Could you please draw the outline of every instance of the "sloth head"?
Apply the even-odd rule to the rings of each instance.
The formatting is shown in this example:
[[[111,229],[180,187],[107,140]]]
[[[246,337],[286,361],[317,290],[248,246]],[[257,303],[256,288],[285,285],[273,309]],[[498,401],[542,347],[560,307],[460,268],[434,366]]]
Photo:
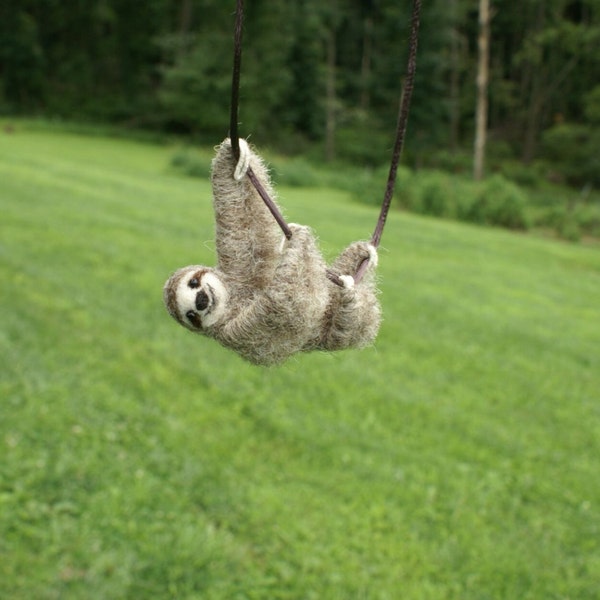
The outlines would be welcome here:
[[[175,272],[166,282],[163,291],[164,301],[169,314],[182,325],[192,331],[199,333],[206,333],[209,328],[219,323],[225,315],[229,295],[226,287],[215,270],[207,267],[195,265],[182,268]]]

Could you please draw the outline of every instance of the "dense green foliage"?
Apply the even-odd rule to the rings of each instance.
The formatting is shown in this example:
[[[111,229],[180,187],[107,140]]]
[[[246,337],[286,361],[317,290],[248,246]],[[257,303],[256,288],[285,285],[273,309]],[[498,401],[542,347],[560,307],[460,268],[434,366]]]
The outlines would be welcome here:
[[[524,231],[532,229],[576,242],[584,238],[600,238],[600,195],[589,186],[579,190],[547,183],[532,169],[524,170],[516,169],[508,162],[504,167],[508,175],[498,173],[481,182],[474,182],[471,177],[459,174],[454,175],[442,170],[421,169],[414,171],[402,167],[398,173],[395,203],[402,208],[418,214]],[[342,163],[335,166],[319,167],[302,157],[285,158],[267,153],[273,176],[278,183],[295,187],[329,187],[349,192],[353,198],[365,203],[378,206],[382,200],[388,167],[356,169]],[[209,176],[210,154],[201,149],[187,147],[176,150],[171,156],[170,163],[177,171],[193,177],[205,178]]]
[[[600,448],[600,256],[596,249],[397,213],[391,213],[379,264],[385,321],[376,347],[361,352],[304,355],[280,369],[262,370],[173,324],[161,304],[161,285],[172,269],[188,262],[214,260],[209,183],[176,175],[168,166],[172,149],[98,137],[18,130],[0,136],[0,355],[0,597],[13,599],[257,599],[550,600],[597,600],[600,565],[600,484],[597,471]],[[284,188],[279,192],[291,220],[313,224],[329,257],[350,240],[369,234],[376,208],[349,202],[347,193],[322,189]]]
[[[234,0],[147,0],[142,7],[124,0],[62,1],[22,0],[0,4],[0,113],[23,113],[75,119],[105,120],[125,125],[191,133],[212,142],[227,132]],[[324,142],[327,116],[334,121],[337,156],[375,166],[387,162],[405,59],[410,2],[394,0],[254,0],[246,2],[241,118],[244,133],[287,152],[304,152],[309,144]],[[522,0],[517,11],[510,0],[493,0],[489,125],[495,141],[509,156],[529,164],[540,158],[550,159],[553,175],[575,184],[598,183],[599,130],[596,86],[600,78],[600,0]],[[409,130],[408,157],[414,165],[437,165],[447,154],[472,145],[477,47],[477,0],[432,0],[424,3],[416,85]],[[332,76],[334,86],[327,92],[327,80]]]
[[[596,187],[600,186],[600,85],[596,85],[590,93],[585,96],[584,110],[587,121],[585,124],[574,124],[564,123],[558,124],[546,132],[543,137],[543,142],[545,149],[545,154],[570,181],[592,185]]]

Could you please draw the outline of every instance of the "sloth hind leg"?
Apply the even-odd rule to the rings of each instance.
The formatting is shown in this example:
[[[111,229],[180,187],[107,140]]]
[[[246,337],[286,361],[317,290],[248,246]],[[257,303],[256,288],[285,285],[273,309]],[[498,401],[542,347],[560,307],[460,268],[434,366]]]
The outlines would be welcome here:
[[[373,245],[364,241],[358,241],[349,245],[336,259],[329,269],[340,276],[354,276],[363,261],[369,259],[369,266],[367,273],[373,273],[378,262],[378,258],[377,251]]]

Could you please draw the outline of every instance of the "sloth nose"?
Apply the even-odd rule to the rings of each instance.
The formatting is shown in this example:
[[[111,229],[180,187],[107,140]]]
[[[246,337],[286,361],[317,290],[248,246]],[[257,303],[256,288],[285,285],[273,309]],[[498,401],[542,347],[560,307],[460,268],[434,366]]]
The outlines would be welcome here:
[[[199,311],[203,311],[208,307],[209,301],[208,295],[202,290],[197,293],[195,301],[196,309]]]

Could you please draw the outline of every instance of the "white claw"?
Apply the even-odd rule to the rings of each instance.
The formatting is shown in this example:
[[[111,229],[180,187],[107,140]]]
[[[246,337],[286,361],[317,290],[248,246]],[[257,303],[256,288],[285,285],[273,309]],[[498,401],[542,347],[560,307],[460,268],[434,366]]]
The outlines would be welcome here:
[[[377,250],[372,244],[368,244],[369,258],[370,264],[372,267],[376,267],[378,263],[378,254]]]
[[[251,152],[247,142],[243,139],[239,139],[239,148],[240,154],[239,159],[234,172],[234,179],[238,181],[242,180],[245,176],[249,167],[251,155]]]
[[[355,281],[353,276],[349,275],[340,275],[339,277],[342,282],[344,288],[347,289],[353,289],[355,285]]]

